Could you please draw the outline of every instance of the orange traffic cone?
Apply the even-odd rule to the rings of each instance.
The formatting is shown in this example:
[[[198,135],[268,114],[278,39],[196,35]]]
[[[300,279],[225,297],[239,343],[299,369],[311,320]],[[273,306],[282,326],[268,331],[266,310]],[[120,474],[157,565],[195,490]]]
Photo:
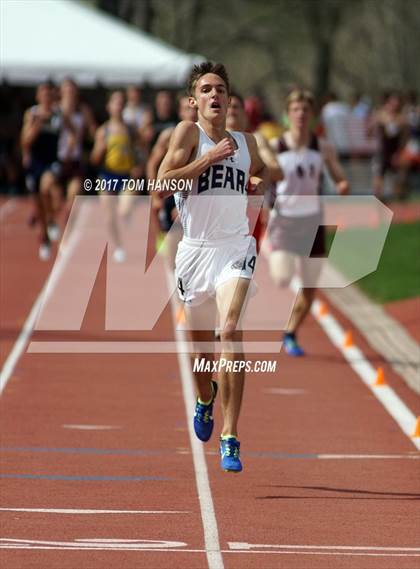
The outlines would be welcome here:
[[[328,308],[325,302],[321,302],[319,306],[318,315],[321,317],[327,314],[328,314]]]
[[[420,415],[418,418],[417,416],[415,428],[413,433],[411,436],[414,438],[420,438]]]
[[[373,386],[379,386],[386,385],[386,383],[383,369],[382,368],[378,368],[377,371],[377,373],[375,381],[373,384]]]
[[[353,340],[352,331],[350,330],[346,332],[343,342],[343,347],[347,348],[353,346]]]

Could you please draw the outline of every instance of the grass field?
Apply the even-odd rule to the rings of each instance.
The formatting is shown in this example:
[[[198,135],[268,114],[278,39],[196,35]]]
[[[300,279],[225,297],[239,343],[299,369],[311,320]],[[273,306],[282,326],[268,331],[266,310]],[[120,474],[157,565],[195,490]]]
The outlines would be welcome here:
[[[420,222],[408,223],[391,225],[378,266],[377,270],[357,282],[358,286],[371,298],[381,303],[415,297],[420,295]],[[367,251],[373,236],[372,230],[366,229],[352,230],[352,241],[356,246],[356,250]],[[344,261],[347,257],[344,253],[343,262],[339,260],[335,265],[344,273],[349,275],[349,270]],[[328,245],[332,243],[333,234],[329,233],[327,239]],[[354,248],[352,254],[354,255]]]

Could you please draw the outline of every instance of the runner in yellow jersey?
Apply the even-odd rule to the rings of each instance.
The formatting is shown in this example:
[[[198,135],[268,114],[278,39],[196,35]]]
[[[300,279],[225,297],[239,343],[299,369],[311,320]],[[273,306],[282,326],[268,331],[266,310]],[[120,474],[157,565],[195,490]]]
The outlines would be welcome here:
[[[125,258],[125,252],[121,240],[118,221],[118,215],[117,200],[107,198],[119,193],[124,189],[124,180],[128,180],[134,164],[134,143],[133,136],[128,126],[123,120],[122,115],[125,103],[125,98],[122,91],[113,91],[110,96],[106,107],[110,118],[98,130],[95,137],[95,143],[91,155],[91,160],[94,165],[99,166],[101,185],[100,197],[103,201],[107,219],[107,223],[115,246],[113,257],[116,262],[123,262]]]

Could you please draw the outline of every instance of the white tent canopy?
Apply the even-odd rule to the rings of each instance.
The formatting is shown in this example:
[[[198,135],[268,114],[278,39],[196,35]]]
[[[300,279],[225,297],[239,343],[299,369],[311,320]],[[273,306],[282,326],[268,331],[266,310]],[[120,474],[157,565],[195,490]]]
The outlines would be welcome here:
[[[179,86],[183,84],[192,65],[203,58],[185,53],[129,25],[81,3],[70,0],[0,0],[1,37],[0,42],[0,78],[14,84],[34,84],[47,79],[58,81],[69,75],[83,86],[92,86],[99,82],[108,86],[131,83],[148,83],[154,85]]]

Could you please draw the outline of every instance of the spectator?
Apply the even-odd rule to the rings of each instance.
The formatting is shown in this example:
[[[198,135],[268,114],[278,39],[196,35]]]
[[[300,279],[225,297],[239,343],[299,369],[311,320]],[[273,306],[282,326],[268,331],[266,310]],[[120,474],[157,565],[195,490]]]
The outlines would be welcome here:
[[[349,117],[348,133],[349,143],[349,151],[353,157],[371,157],[376,149],[375,142],[372,138],[368,136],[368,126],[372,110],[371,101],[369,97],[356,92],[353,95],[351,102],[351,111]]]
[[[403,103],[401,95],[396,92],[391,92],[384,95],[384,102],[382,106],[374,115],[370,128],[375,130],[378,141],[378,149],[374,157],[373,164],[374,175],[373,182],[374,193],[379,199],[384,199],[384,190],[385,176],[389,173],[394,174],[393,189],[393,195],[398,198],[403,194],[404,174],[400,166],[400,153],[407,143],[409,131],[407,119],[403,109]]]
[[[368,118],[371,112],[371,102],[370,98],[357,92],[353,95],[351,103],[351,113],[352,117],[354,117],[365,120]]]
[[[408,189],[410,173],[420,169],[420,106],[417,99],[417,93],[413,91],[407,94],[406,104],[404,108],[404,112],[408,125],[407,141],[400,153],[399,158],[399,171],[397,183],[397,187],[399,191],[398,199],[404,199],[408,194]]]
[[[321,112],[321,120],[323,124],[325,135],[329,143],[333,145],[341,158],[348,158],[351,151],[350,149],[349,130],[350,107],[347,103],[340,101],[335,93],[329,93],[327,96],[327,101],[324,105]]]

